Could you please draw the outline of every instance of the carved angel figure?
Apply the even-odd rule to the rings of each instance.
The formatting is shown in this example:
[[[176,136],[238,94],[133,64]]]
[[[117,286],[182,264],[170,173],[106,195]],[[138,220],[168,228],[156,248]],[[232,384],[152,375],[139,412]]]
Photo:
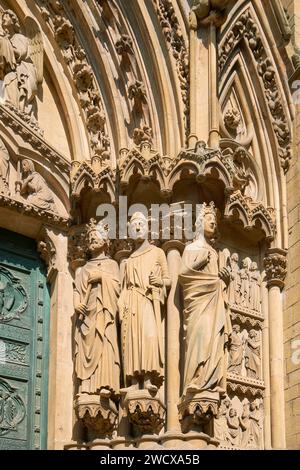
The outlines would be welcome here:
[[[4,81],[3,99],[4,103],[9,103],[19,110],[29,115],[34,122],[37,115],[37,105],[36,98],[38,91],[38,86],[43,82],[43,43],[40,29],[34,19],[27,17],[25,21],[26,36],[20,32],[21,28],[20,23],[15,13],[11,10],[5,10],[2,14],[0,34],[0,79]]]
[[[42,176],[36,171],[33,162],[30,160],[26,159],[22,161],[22,167],[24,178],[20,183],[20,181],[16,182],[21,186],[21,195],[26,196],[29,203],[41,209],[53,211],[56,211],[56,207],[54,201],[53,195],[51,191],[48,187],[46,182]]]

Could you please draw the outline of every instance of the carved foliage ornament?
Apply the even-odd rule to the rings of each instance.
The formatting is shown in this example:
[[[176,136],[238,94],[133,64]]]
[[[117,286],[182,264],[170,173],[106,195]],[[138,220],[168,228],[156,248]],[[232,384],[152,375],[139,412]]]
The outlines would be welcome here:
[[[12,431],[18,431],[18,425],[24,420],[26,412],[24,403],[19,395],[17,390],[9,385],[9,383],[1,379],[0,382],[0,436],[3,436],[7,434]]]
[[[252,17],[249,8],[237,19],[223,40],[219,48],[219,74],[221,75],[228,60],[230,55],[242,39],[246,39],[257,65],[257,71],[262,81],[266,100],[272,119],[273,129],[277,140],[279,153],[281,160],[281,166],[285,172],[288,170],[291,157],[291,149],[290,147],[291,137],[287,118],[283,109],[281,93],[278,86],[276,78],[276,70],[271,60],[268,56],[261,37],[258,26]]]
[[[14,319],[19,319],[21,314],[27,309],[28,303],[28,297],[26,292],[19,279],[13,276],[13,275],[9,270],[2,266],[0,266],[0,323],[8,322]]]
[[[180,84],[182,99],[185,106],[184,112],[186,121],[186,134],[189,135],[189,69],[188,48],[185,43],[178,19],[177,17],[171,0],[152,0],[156,10],[162,29],[162,30],[167,42],[171,45],[171,52],[176,62],[176,66]]]

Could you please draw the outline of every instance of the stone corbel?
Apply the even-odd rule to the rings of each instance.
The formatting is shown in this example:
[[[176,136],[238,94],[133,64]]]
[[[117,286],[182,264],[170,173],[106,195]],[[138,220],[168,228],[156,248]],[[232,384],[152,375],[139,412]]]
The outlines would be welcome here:
[[[231,0],[194,0],[192,8],[190,14],[190,27],[195,30],[202,26],[207,26],[213,24],[217,27],[222,25],[226,19],[226,9],[230,1]]]
[[[66,272],[68,267],[63,264],[66,264],[66,257],[63,256],[59,247],[59,245],[64,245],[64,237],[57,231],[52,228],[47,226],[43,226],[38,236],[37,243],[38,251],[40,254],[40,256],[45,263],[47,267],[47,278],[50,283],[52,282],[58,272]]]

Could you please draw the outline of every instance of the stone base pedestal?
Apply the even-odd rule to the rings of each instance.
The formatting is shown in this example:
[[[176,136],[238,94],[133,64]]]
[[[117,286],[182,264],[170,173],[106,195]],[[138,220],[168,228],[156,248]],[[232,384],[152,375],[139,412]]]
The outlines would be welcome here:
[[[111,436],[114,430],[115,430],[118,413],[115,403],[109,398],[104,398],[97,395],[82,394],[77,396],[75,402],[74,407],[79,417],[88,431],[88,438],[90,441],[101,437]]]
[[[138,430],[139,434],[158,434],[162,428],[165,421],[165,407],[157,395],[151,395],[148,390],[135,390],[131,391],[128,391],[124,399],[124,411],[130,423]]]
[[[205,392],[191,393],[184,396],[178,406],[179,414],[179,419],[184,433],[191,431],[195,431],[196,433],[203,432],[211,434],[212,417],[217,416],[220,400],[220,396],[218,392],[203,391]]]

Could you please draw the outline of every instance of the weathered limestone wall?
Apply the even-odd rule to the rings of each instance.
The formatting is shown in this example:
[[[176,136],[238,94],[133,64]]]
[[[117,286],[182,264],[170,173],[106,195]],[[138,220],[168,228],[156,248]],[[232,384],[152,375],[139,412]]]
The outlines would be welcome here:
[[[296,354],[299,347],[296,342],[300,340],[300,291],[299,287],[300,279],[300,163],[299,159],[300,139],[300,104],[295,107],[296,115],[294,126],[294,143],[293,156],[287,178],[287,198],[288,214],[289,236],[288,259],[288,271],[286,279],[286,287],[284,297],[284,337],[285,359],[285,370],[286,376],[285,385],[286,415],[286,445],[288,449],[300,449],[300,365],[298,362],[300,354]],[[292,31],[292,41],[297,49],[300,45],[300,2],[296,0],[282,0],[282,4],[287,10],[290,17],[290,23]],[[294,97],[299,97],[297,92]]]
[[[287,448],[300,448],[300,365],[297,360],[295,346],[295,342],[300,340],[300,290],[299,286],[300,280],[300,163],[299,159],[300,139],[300,106],[298,105],[296,109],[294,154],[290,169],[287,176],[288,206],[289,230],[288,272],[286,282],[284,320],[284,336],[285,356],[286,378],[285,390],[286,402],[286,426]]]

